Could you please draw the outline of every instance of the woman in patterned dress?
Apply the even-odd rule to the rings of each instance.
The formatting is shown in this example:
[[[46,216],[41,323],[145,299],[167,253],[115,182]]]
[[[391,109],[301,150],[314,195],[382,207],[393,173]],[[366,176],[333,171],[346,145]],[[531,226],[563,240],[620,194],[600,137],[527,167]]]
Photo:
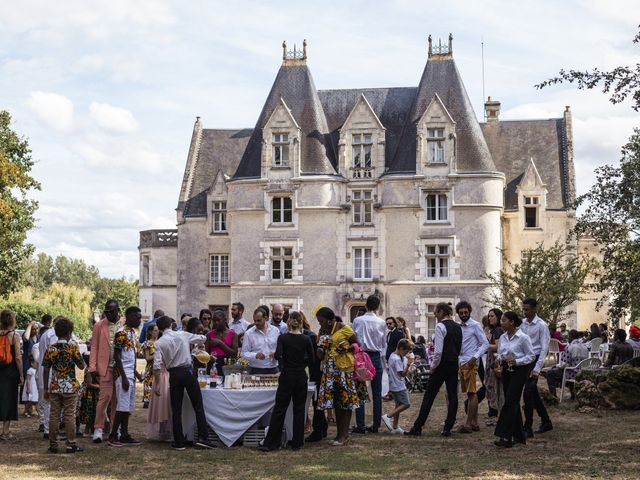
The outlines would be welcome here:
[[[334,312],[325,306],[317,311],[316,316],[321,326],[320,337],[318,344],[318,356],[322,361],[322,374],[318,397],[317,408],[322,410],[335,409],[337,432],[336,438],[329,443],[333,446],[347,445],[349,438],[349,428],[352,412],[368,399],[365,384],[356,380],[354,373],[355,362],[353,352],[353,344],[358,342],[353,329],[348,325],[343,324],[340,318],[335,316]]]
[[[143,408],[149,408],[149,404],[152,392],[153,374],[153,357],[155,350],[155,342],[157,339],[159,332],[157,325],[153,324],[148,327],[146,332],[147,338],[141,348],[142,352],[147,363],[146,364],[143,382]]]

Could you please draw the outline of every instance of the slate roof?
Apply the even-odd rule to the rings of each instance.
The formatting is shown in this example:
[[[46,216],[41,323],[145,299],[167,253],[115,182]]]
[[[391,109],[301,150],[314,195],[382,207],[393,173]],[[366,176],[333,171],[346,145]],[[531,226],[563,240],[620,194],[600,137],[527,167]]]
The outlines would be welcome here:
[[[566,146],[567,141],[564,120],[560,118],[541,120],[501,121],[482,124],[482,129],[497,169],[506,174],[505,209],[517,209],[517,199],[516,188],[520,182],[532,157],[547,191],[547,209],[567,209],[574,199],[571,160],[568,156]]]
[[[339,130],[356,104],[361,94],[364,94],[367,100],[385,128],[385,158],[393,158],[398,147],[417,90],[415,86],[414,87],[354,89],[336,90],[319,90],[318,95],[326,114],[328,126],[331,133],[331,140],[336,151],[338,150]],[[413,171],[415,171],[415,154],[414,159]]]
[[[221,169],[226,176],[232,176],[237,169],[241,156],[245,150],[252,131],[251,129],[232,130],[216,129],[203,129],[201,135],[198,149],[192,159],[196,163],[190,167],[193,168],[191,186],[183,184],[183,189],[190,188],[189,198],[184,205],[183,216],[187,217],[200,216],[206,216],[207,212],[206,203],[207,192],[215,178],[217,172]],[[184,175],[188,176],[189,172]]]
[[[331,142],[326,117],[310,72],[306,65],[281,65],[277,75],[236,172],[233,178],[260,177],[261,171],[262,130],[270,116],[283,98],[302,131],[301,148],[301,174],[336,174],[337,161],[333,143]]]
[[[479,125],[454,60],[449,56],[433,56],[427,62],[418,87],[376,88],[333,90],[316,90],[310,71],[306,65],[282,65],[279,71],[254,129],[232,130],[202,130],[197,147],[190,153],[180,198],[187,200],[178,204],[184,216],[207,216],[206,199],[207,191],[219,169],[234,179],[261,177],[262,130],[269,117],[283,99],[303,132],[301,147],[302,159],[301,172],[307,175],[320,174],[337,175],[337,159],[339,130],[356,104],[360,95],[364,95],[386,130],[386,173],[415,173],[416,124],[437,92],[456,124],[457,148],[457,169],[463,172],[503,172],[506,176],[505,209],[517,208],[515,189],[526,168],[528,161],[532,156],[548,190],[547,207],[551,209],[567,209],[573,199],[572,159],[567,158],[566,137],[563,119],[519,121],[500,121],[495,124]],[[197,121],[194,136],[200,127]]]
[[[496,170],[475,114],[460,75],[454,61],[450,56],[440,57],[436,56],[429,59],[426,65],[416,93],[410,116],[399,144],[399,149],[388,165],[390,171],[415,172],[416,135],[417,135],[416,125],[437,93],[456,124],[457,150],[457,170],[465,172],[483,172]]]

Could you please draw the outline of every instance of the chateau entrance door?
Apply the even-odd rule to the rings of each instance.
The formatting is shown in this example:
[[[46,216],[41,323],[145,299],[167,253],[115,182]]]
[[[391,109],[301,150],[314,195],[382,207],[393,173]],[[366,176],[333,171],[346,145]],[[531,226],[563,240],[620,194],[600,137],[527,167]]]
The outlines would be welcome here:
[[[349,311],[349,319],[350,323],[352,323],[354,319],[360,315],[361,315],[366,312],[365,304],[363,303],[361,304],[355,304],[350,306]]]

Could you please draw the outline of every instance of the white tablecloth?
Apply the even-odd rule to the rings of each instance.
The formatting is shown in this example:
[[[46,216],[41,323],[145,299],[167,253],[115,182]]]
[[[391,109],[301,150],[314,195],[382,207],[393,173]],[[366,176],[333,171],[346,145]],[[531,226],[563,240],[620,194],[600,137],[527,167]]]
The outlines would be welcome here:
[[[276,388],[270,389],[240,389],[206,388],[201,390],[203,400],[205,415],[207,422],[226,446],[231,446],[255,423],[274,407],[275,402]],[[193,439],[196,423],[195,413],[186,392],[183,400],[182,419],[183,431],[188,439]],[[292,439],[292,427],[293,421],[292,404],[287,411],[285,419],[285,428],[288,440]],[[314,385],[309,385],[306,404],[307,411],[315,390]]]

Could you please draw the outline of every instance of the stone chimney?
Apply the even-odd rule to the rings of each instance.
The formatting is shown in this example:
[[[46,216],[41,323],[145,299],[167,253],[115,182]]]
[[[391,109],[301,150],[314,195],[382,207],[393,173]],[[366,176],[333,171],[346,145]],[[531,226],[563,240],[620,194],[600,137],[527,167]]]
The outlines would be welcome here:
[[[499,117],[501,105],[499,101],[492,100],[490,95],[485,103],[485,112],[486,118],[488,123],[497,122],[499,121]]]

